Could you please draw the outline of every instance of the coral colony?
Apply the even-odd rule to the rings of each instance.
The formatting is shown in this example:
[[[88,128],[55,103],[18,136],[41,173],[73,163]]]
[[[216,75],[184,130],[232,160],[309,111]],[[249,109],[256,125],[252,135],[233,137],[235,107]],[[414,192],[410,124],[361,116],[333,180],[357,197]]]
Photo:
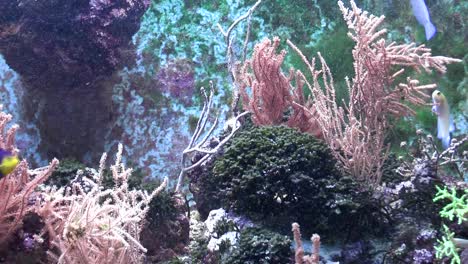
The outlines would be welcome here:
[[[22,128],[11,124],[12,116],[0,108],[0,263],[52,263],[75,264],[119,263],[282,264],[357,263],[468,263],[468,191],[466,163],[468,156],[468,137],[465,131],[452,136],[446,125],[443,144],[424,129],[418,129],[412,138],[401,142],[397,153],[389,135],[401,120],[407,121],[422,108],[432,109],[439,119],[451,120],[447,99],[439,92],[436,84],[426,84],[432,70],[443,76],[448,70],[447,65],[463,62],[459,59],[433,55],[427,45],[391,42],[383,25],[385,16],[375,16],[361,9],[351,0],[349,4],[337,1],[352,43],[353,75],[344,79],[345,99],[338,101],[339,84],[321,52],[313,58],[304,53],[304,46],[279,37],[267,37],[253,44],[249,35],[255,28],[253,17],[264,3],[260,0],[247,9],[227,27],[216,25],[225,41],[228,84],[232,92],[229,115],[223,128],[219,128],[221,107],[215,98],[221,87],[213,81],[199,93],[203,103],[200,115],[193,121],[192,136],[178,144],[187,144],[179,157],[178,175],[146,176],[146,170],[128,168],[126,164],[133,156],[126,156],[123,144],[118,144],[116,155],[110,163],[106,153],[102,155],[97,170],[71,160],[53,158],[47,166],[32,169],[15,144],[15,133]],[[89,10],[69,22],[85,21],[82,32],[90,41],[88,49],[99,48],[103,53],[94,66],[108,72],[119,65],[120,56],[114,48],[125,42],[125,36],[118,37],[113,30],[121,22],[136,30],[132,15],[139,16],[150,6],[150,1],[90,1]],[[200,73],[195,68],[200,65],[187,59],[169,59],[164,67],[156,68],[154,77],[162,95],[177,98],[177,102],[190,107]],[[77,45],[62,54],[64,68],[56,73],[69,77],[81,69],[74,64],[73,53],[86,52]],[[439,37],[428,32],[428,8],[424,1],[411,1],[417,21],[425,26],[427,39]],[[23,29],[0,25],[0,44]],[[298,68],[285,71],[289,56],[295,56]],[[43,81],[31,77],[25,81],[29,87]],[[7,62],[14,57],[11,48],[5,49]],[[243,25],[246,33],[242,40],[237,32]],[[8,12],[21,7],[8,4]],[[29,4],[24,2],[27,12],[32,12]],[[433,91],[438,97],[431,102]],[[153,3],[159,11],[163,6]],[[55,146],[65,147],[63,142]]]

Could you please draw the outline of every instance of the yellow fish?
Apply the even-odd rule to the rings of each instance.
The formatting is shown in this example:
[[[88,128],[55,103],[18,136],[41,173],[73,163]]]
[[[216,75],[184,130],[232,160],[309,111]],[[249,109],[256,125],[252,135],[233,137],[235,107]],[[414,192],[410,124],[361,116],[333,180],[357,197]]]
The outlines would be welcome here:
[[[442,140],[442,144],[445,149],[449,147],[451,138],[450,137],[450,133],[454,131],[453,121],[450,115],[450,108],[446,98],[439,90],[435,90],[432,94],[433,105],[432,110],[437,116],[437,137]]]
[[[18,165],[19,161],[18,157],[14,155],[9,151],[1,149],[0,150],[0,179],[5,176],[12,172],[16,167]]]

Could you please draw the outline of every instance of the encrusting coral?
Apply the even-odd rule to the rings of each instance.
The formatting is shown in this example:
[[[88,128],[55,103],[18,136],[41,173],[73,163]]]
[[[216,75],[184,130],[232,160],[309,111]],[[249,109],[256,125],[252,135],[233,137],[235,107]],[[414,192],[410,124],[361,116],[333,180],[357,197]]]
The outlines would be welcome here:
[[[8,241],[18,229],[22,226],[25,215],[32,211],[31,200],[31,196],[38,185],[43,183],[49,177],[53,170],[57,167],[59,163],[57,159],[53,159],[49,166],[33,170],[29,170],[27,161],[23,160],[17,166],[14,171],[0,179],[0,245]],[[15,154],[19,152],[14,143],[16,130],[19,128],[16,124],[12,126],[5,132],[6,127],[11,120],[13,116],[2,111],[2,106],[0,106],[0,149],[7,150]]]
[[[146,250],[139,241],[140,234],[142,227],[142,221],[148,212],[150,200],[160,193],[167,186],[167,177],[160,186],[150,193],[140,190],[128,190],[128,177],[132,174],[132,169],[126,169],[121,160],[123,148],[120,144],[115,163],[111,168],[113,178],[115,185],[112,189],[105,189],[101,186],[106,158],[106,153],[101,158],[99,171],[94,171],[89,179],[80,172],[71,184],[71,188],[63,187],[58,190],[54,187],[47,187],[37,204],[36,213],[44,219],[47,233],[51,241],[52,249],[47,252],[53,262],[62,263],[141,263]]]

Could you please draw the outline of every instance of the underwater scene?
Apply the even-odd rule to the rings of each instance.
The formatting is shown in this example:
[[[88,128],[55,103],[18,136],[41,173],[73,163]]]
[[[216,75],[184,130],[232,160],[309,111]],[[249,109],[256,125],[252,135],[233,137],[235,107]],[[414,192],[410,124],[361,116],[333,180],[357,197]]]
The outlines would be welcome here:
[[[468,264],[468,0],[52,0],[0,0],[0,263],[15,264],[121,264],[132,263],[199,264]]]

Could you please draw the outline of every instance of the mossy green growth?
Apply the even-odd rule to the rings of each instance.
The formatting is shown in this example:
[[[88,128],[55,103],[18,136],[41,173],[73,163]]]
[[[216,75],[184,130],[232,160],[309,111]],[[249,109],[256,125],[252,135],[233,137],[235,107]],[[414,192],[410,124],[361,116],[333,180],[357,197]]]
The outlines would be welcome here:
[[[388,156],[388,157],[385,161],[382,167],[382,183],[384,183],[387,185],[391,183],[392,184],[397,184],[404,180],[403,176],[397,172],[397,168],[401,166],[401,162],[397,157],[396,153],[391,152]]]
[[[372,204],[372,199],[369,192],[360,188],[359,184],[351,178],[341,175],[336,166],[336,162],[329,149],[323,142],[311,136],[283,126],[277,127],[252,127],[239,132],[226,146],[222,155],[215,160],[211,168],[207,168],[200,175],[195,197],[200,213],[206,217],[209,211],[220,207],[237,212],[285,234],[290,233],[290,224],[297,221],[303,228],[304,234],[309,235],[314,231],[325,237],[332,237],[341,232],[355,236],[358,232],[361,237],[366,231],[360,225],[364,223],[375,227],[375,220],[380,218],[372,213],[380,211],[375,208],[378,203]],[[346,226],[341,223],[347,219],[356,219]]]
[[[188,124],[191,132],[193,133],[195,131],[197,124],[199,120],[199,117],[194,115],[190,115],[188,118]]]
[[[295,130],[284,127],[261,127],[240,133],[227,148],[223,156],[215,162],[213,179],[219,184],[220,191],[223,195],[222,199],[230,208],[255,218],[267,218],[278,215],[292,215],[299,216],[312,203],[311,199],[318,203],[320,197],[320,187],[326,188],[326,184],[328,180],[339,177],[339,173],[336,169],[334,160],[329,149],[321,142],[309,135],[300,133]],[[317,194],[317,199],[312,199],[312,193]]]
[[[315,41],[314,45],[310,45],[295,43],[300,50],[305,54],[317,57],[317,53],[320,52],[320,53],[327,63],[333,75],[335,89],[336,89],[337,102],[341,104],[342,100],[348,100],[348,91],[345,79],[346,75],[351,78],[354,74],[352,51],[354,43],[347,35],[348,30],[345,24],[341,22],[336,25],[333,29],[327,31],[322,35],[320,39],[314,40]],[[312,77],[308,68],[297,53],[291,49],[289,49],[289,56],[286,57],[286,66],[289,66],[299,70],[305,74],[310,81]],[[304,93],[308,96],[310,93],[306,87]],[[317,59],[317,67],[321,67]]]
[[[171,194],[166,191],[162,191],[155,197],[151,201],[149,205],[149,209],[146,218],[149,224],[149,229],[156,229],[159,224],[165,221],[169,221],[174,219],[177,215],[178,211],[175,205],[174,200]]]
[[[153,191],[156,188],[160,185],[161,181],[158,179],[149,178],[143,173],[142,169],[134,166],[133,167],[131,163],[129,167],[133,169],[132,173],[128,180],[129,189],[134,189],[145,190],[149,192]],[[105,167],[103,174],[102,185],[106,188],[113,188],[115,184],[114,181],[111,170]]]
[[[70,158],[66,158],[61,160],[59,165],[54,171],[45,183],[45,184],[50,185],[54,185],[58,187],[63,187],[70,183],[76,176],[78,170],[83,170],[87,167],[82,163],[74,159]]]
[[[90,177],[91,172],[87,169],[86,165],[74,159],[65,158],[61,160],[59,165],[49,178],[44,184],[50,185],[54,185],[58,187],[62,187],[68,185],[77,175],[77,170],[82,170],[84,173],[84,175]],[[132,174],[128,180],[128,184],[130,189],[135,189],[146,190],[150,192],[156,188],[160,185],[161,181],[157,179],[150,179],[146,177],[141,168],[135,167],[133,163],[129,166],[134,168]],[[105,188],[112,188],[114,185],[114,181],[112,177],[112,172],[107,168],[104,169],[102,184]]]
[[[262,264],[285,263],[290,263],[291,257],[293,254],[291,247],[292,242],[289,238],[265,229],[257,228],[247,228],[240,232],[240,238],[238,244],[235,248],[229,255],[227,258],[221,260],[221,263],[226,264]]]
[[[387,141],[390,146],[392,151],[400,155],[406,154],[400,146],[401,142],[405,142],[409,145],[413,145],[417,138],[416,132],[419,128],[429,134],[436,135],[437,133],[437,118],[435,114],[431,111],[430,107],[424,106],[414,108],[416,115],[411,117],[397,118],[388,117],[391,118],[390,124],[393,124],[388,131],[388,137]]]
[[[209,237],[201,235],[202,234],[194,234],[196,235],[191,236],[191,240],[189,250],[190,248],[190,257],[191,263],[196,264],[200,264],[204,263],[204,259],[207,254],[208,249],[207,248],[209,241]]]
[[[321,38],[312,48],[313,53],[320,52],[324,58],[331,70],[334,80],[341,82],[342,81],[344,82],[345,77],[349,75],[350,79],[354,74],[352,50],[353,50],[355,44],[353,40],[347,35],[348,29],[344,23],[338,23],[336,27]]]
[[[327,4],[314,4],[314,1],[304,0],[297,0],[293,1],[285,0],[277,0],[275,1],[264,1],[258,8],[255,13],[255,15],[262,18],[270,31],[268,34],[277,36],[283,39],[289,39],[297,44],[306,44],[311,42],[311,36],[322,30],[326,23],[329,22],[334,15],[338,15],[336,5],[336,3],[332,4],[334,8],[326,9],[322,7]],[[257,1],[255,0],[250,0],[245,2],[252,5]]]

